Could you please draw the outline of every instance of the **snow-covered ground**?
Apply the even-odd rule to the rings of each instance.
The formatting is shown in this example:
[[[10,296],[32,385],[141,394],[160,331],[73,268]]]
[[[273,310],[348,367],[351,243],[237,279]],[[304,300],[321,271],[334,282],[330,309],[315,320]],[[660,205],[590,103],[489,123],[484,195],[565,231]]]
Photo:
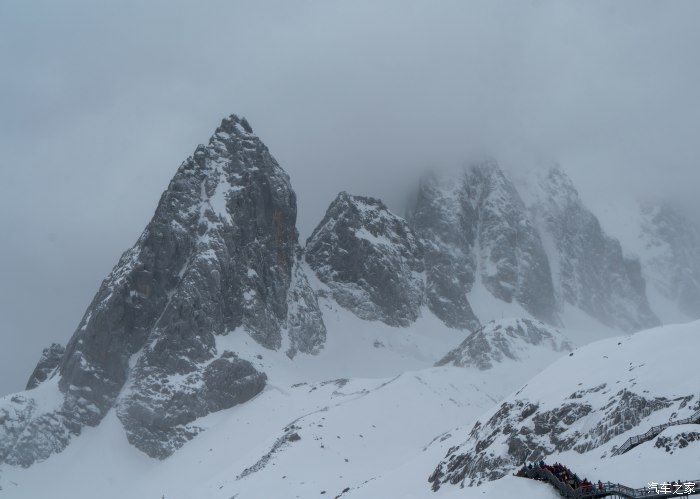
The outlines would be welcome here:
[[[520,389],[479,417],[478,421],[454,432],[445,445],[456,449],[443,462],[458,456],[464,464],[454,470],[443,469],[447,478],[464,477],[465,484],[511,473],[528,459],[537,460],[545,454],[547,461],[564,463],[582,477],[642,487],[651,482],[698,479],[700,475],[700,424],[688,424],[670,427],[657,436],[621,455],[612,452],[630,437],[640,435],[654,426],[688,418],[700,408],[700,378],[694,356],[700,341],[700,321],[682,325],[664,326],[625,336],[598,341],[575,350],[572,355],[562,357],[530,380]],[[449,489],[455,487],[445,482],[441,487]]]
[[[9,498],[91,498],[98,491],[102,498],[232,498],[383,497],[432,497],[426,476],[445,451],[432,441],[444,431],[474,419],[495,403],[487,380],[475,380],[460,368],[443,367],[410,372],[386,379],[360,379],[280,387],[272,384],[252,402],[209,416],[199,423],[208,429],[165,461],[153,461],[128,444],[118,419],[111,412],[99,427],[88,429],[63,452],[27,469],[11,468],[3,470],[2,485]],[[483,489],[502,492],[504,498],[515,488],[536,491],[534,484],[504,481]],[[439,496],[453,497],[448,493]]]
[[[264,391],[249,402],[202,418],[195,423],[206,430],[164,461],[150,459],[128,443],[123,429],[113,410],[97,428],[88,428],[61,453],[25,469],[5,466],[0,471],[0,496],[16,498],[118,498],[217,499],[338,497],[349,498],[556,497],[545,484],[510,476],[475,487],[445,486],[433,493],[427,479],[451,446],[461,443],[475,421],[491,412],[525,385],[520,395],[543,400],[554,407],[578,387],[635,379],[637,388],[672,397],[697,389],[700,379],[687,353],[698,350],[700,323],[660,328],[625,337],[607,339],[577,349],[572,357],[561,351],[522,356],[526,361],[507,359],[486,370],[449,366],[433,367],[435,362],[462,342],[468,334],[447,328],[425,309],[420,320],[406,329],[361,320],[331,301],[321,301],[329,336],[323,352],[316,356],[300,354],[290,360],[283,352],[266,350],[239,331],[219,338],[217,348],[234,350],[263,369],[270,377]],[[619,457],[601,459],[600,455],[629,436],[670,417],[669,411],[657,411],[639,427],[619,435],[600,448],[583,454],[571,451],[553,457],[590,478],[642,485],[647,481],[686,478],[700,470],[700,446],[692,445],[670,454],[648,442]],[[583,321],[578,329],[564,330],[579,345],[609,333]],[[53,384],[46,383],[39,388],[50,406]],[[674,427],[663,434],[683,431],[683,427]]]
[[[0,471],[0,484],[8,497],[27,498],[43,497],[68,498],[94,497],[95,490],[102,497],[230,498],[291,497],[337,496],[347,487],[344,496],[373,497],[369,485],[417,462],[422,463],[406,483],[414,483],[416,494],[431,495],[426,476],[445,451],[438,444],[441,434],[474,420],[563,352],[539,353],[525,362],[507,361],[486,371],[447,366],[433,367],[434,363],[465,339],[468,333],[450,329],[425,309],[420,319],[408,328],[391,327],[382,323],[363,321],[331,301],[321,300],[329,335],[323,352],[316,356],[300,354],[290,360],[283,352],[264,349],[246,335],[236,331],[218,339],[218,350],[230,349],[259,366],[269,377],[265,390],[250,402],[198,419],[196,424],[206,430],[165,461],[152,460],[130,445],[113,410],[98,427],[85,429],[64,451],[26,469],[4,466]],[[51,382],[36,390],[58,390]]]

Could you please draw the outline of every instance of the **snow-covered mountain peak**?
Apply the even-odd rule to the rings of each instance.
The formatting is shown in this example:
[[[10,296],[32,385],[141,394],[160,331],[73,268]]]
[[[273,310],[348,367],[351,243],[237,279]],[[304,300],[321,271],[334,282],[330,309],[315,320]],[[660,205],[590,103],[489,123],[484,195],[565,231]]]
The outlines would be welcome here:
[[[61,403],[45,413],[32,401],[39,392],[31,391],[16,399],[29,401],[18,408],[13,398],[2,399],[0,421],[0,461],[27,465],[62,450],[85,426],[95,426],[114,408],[131,444],[153,457],[166,457],[200,431],[193,420],[250,399],[264,388],[266,376],[245,360],[216,348],[215,336],[238,330],[267,348],[280,349],[284,335],[290,336],[291,351],[317,352],[325,339],[325,330],[315,297],[299,267],[296,223],[296,199],[288,177],[244,119],[232,115],[224,119],[206,146],[200,146],[178,169],[159,202],[154,215],[135,245],[126,252],[101,286],[52,373],[58,382],[51,385]]]
[[[332,230],[340,220],[345,221],[353,220],[362,227],[354,232],[358,238],[364,238],[371,244],[389,244],[391,240],[373,239],[380,236],[382,232],[390,231],[389,238],[394,239],[401,237],[397,234],[405,227],[405,221],[400,217],[392,213],[380,199],[369,197],[352,195],[342,190],[328,208],[326,217],[327,223],[323,223],[318,226],[307,242],[312,244],[316,238],[322,237],[324,231]],[[368,231],[373,237],[369,237]]]
[[[546,173],[542,172],[540,179],[541,184],[546,194],[556,202],[560,204],[574,200],[579,200],[580,196],[570,177],[560,165],[549,167]]]

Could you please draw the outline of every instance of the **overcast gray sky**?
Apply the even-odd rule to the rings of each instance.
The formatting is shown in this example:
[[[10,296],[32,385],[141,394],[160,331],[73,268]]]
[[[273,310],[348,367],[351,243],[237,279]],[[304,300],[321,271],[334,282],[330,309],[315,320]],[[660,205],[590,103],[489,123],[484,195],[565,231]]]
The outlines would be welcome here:
[[[338,190],[380,196],[397,210],[420,169],[458,164],[473,152],[487,152],[516,167],[552,160],[563,163],[588,198],[656,193],[681,200],[691,213],[700,207],[694,196],[700,184],[698,155],[700,122],[700,1],[560,1],[287,1],[271,2],[201,1],[101,2],[3,0],[0,4],[0,199],[2,242],[0,249],[0,394],[21,389],[43,346],[52,341],[67,342],[102,279],[141,232],[175,169],[199,142],[205,142],[224,114],[244,114],[290,176],[298,194],[301,237],[306,237]]]

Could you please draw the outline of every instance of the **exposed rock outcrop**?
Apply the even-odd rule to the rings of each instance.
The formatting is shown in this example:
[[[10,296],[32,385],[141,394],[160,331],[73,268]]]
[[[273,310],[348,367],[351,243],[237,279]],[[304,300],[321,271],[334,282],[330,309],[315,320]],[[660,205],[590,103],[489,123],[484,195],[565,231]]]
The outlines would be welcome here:
[[[415,321],[419,316],[424,297],[422,245],[405,220],[391,213],[383,203],[377,199],[350,195],[342,191],[329,207],[323,219],[308,239],[305,249],[305,260],[339,304],[355,313],[358,317],[369,320],[378,320],[394,326],[405,326]]]
[[[294,264],[292,272],[292,278],[289,289],[288,302],[288,319],[287,324],[289,340],[289,346],[286,352],[291,359],[299,352],[310,354],[318,354],[325,343],[326,335],[326,329],[318,303],[316,294],[309,284],[301,254],[299,254]]]
[[[460,175],[455,179],[434,174],[428,174],[421,179],[415,205],[408,220],[424,241],[427,304],[432,312],[450,327],[472,330],[478,329],[479,321],[468,300],[468,294],[475,282],[476,270],[476,259],[472,250],[477,236],[473,221],[477,218],[470,204],[465,203],[463,190],[465,179]]]
[[[494,161],[488,161],[471,166],[466,182],[468,197],[477,215],[477,229],[481,279],[484,285],[495,297],[507,302],[515,301],[535,317],[552,324],[558,323],[553,285],[549,262],[538,232],[529,218],[528,211],[515,187]]]
[[[58,366],[65,352],[65,347],[57,343],[53,343],[48,347],[42,350],[42,354],[26,385],[26,391],[35,388],[41,383],[45,381],[55,370]]]
[[[625,338],[613,338],[592,343],[559,359],[463,431],[465,440],[455,442],[430,476],[434,490],[445,484],[472,485],[500,478],[522,466],[524,462],[556,460],[558,454],[565,452],[592,453],[590,460],[608,459],[629,438],[643,434],[653,426],[688,418],[700,408],[694,364],[675,364],[671,371],[667,364],[658,361],[658,344],[665,343],[664,355],[682,355],[687,346],[694,343],[697,333],[697,322],[688,325],[646,330]],[[666,438],[658,445],[675,449],[676,443]],[[681,431],[688,426],[677,426],[675,431]]]
[[[491,321],[467,337],[463,342],[437,362],[435,366],[450,365],[461,367],[474,367],[480,370],[486,370],[507,359],[515,361],[522,360],[521,355],[528,352],[533,347],[542,347],[548,349],[553,353],[571,351],[574,347],[558,330],[541,322],[528,319],[507,319],[498,321]]]

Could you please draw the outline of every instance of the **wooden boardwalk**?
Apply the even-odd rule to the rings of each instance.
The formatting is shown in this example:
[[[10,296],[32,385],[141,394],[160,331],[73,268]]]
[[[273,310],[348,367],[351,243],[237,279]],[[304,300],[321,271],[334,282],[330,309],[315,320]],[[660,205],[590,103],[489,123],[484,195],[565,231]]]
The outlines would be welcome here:
[[[650,440],[657,436],[666,428],[679,425],[700,423],[700,409],[687,418],[674,421],[653,427],[643,434],[631,437],[624,442],[621,446],[613,450],[612,455],[620,455],[630,450],[640,444]]]
[[[580,487],[575,489],[569,484],[559,479],[548,469],[537,466],[530,468],[525,468],[523,477],[547,482],[557,490],[562,497],[573,498],[601,498],[605,497],[620,498],[646,498],[651,499],[675,497],[681,497],[700,494],[700,479],[683,482],[682,486],[676,488],[669,483],[663,484],[669,486],[668,492],[664,491],[660,483],[656,489],[650,487],[638,488],[632,488],[621,484],[608,482],[599,484],[591,484],[588,488]],[[687,493],[678,493],[678,492],[690,489]]]

